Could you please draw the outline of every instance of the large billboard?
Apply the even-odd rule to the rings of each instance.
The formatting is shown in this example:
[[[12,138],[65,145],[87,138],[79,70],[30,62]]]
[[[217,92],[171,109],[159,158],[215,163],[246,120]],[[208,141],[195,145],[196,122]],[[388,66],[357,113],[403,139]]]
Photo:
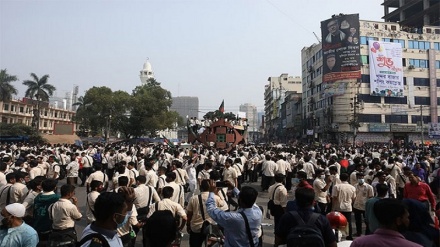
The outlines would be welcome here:
[[[369,40],[369,51],[370,85],[370,94],[375,96],[396,97],[403,97],[404,84],[403,86],[402,48],[400,43],[385,42]]]
[[[361,78],[360,63],[359,23],[359,14],[353,14],[351,15],[341,15],[335,16],[331,19],[327,20],[321,22],[322,41],[323,61],[323,82],[331,82],[336,80]]]

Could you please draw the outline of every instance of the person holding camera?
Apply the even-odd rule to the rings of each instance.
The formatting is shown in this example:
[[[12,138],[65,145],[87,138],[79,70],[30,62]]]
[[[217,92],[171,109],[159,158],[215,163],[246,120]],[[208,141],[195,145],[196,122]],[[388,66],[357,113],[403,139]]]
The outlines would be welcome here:
[[[216,183],[211,179],[209,189],[209,194],[206,205],[208,215],[216,222],[224,228],[225,241],[224,245],[225,247],[238,246],[252,246],[250,247],[258,246],[259,242],[259,237],[261,234],[261,227],[262,213],[259,207],[255,203],[259,193],[254,188],[247,186],[242,187],[241,192],[231,183],[227,181],[228,188],[238,197],[238,201],[240,208],[237,212],[226,212],[216,207],[215,193],[217,193]]]
[[[203,179],[200,184],[200,188],[201,192],[200,195],[195,195],[190,198],[187,208],[187,231],[189,234],[189,243],[191,247],[201,247],[206,237],[206,233],[204,227],[205,225],[214,223],[213,221],[207,213],[207,209],[205,205],[209,195],[210,179]],[[228,208],[226,202],[216,195],[215,196],[215,202],[217,207],[225,211]]]

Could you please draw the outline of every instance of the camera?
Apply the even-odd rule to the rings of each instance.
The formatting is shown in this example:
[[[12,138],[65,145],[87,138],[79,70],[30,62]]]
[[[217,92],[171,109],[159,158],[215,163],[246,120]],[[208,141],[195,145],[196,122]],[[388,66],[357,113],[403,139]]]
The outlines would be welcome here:
[[[220,181],[216,182],[216,187],[221,188],[223,188],[228,187],[226,182],[224,181]]]

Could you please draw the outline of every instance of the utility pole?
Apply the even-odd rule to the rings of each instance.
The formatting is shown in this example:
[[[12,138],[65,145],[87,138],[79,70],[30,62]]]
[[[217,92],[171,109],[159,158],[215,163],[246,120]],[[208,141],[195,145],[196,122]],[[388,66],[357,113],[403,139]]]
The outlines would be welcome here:
[[[357,96],[356,94],[353,99],[353,120],[352,124],[353,128],[353,147],[357,146],[356,145],[355,140],[356,142],[357,130],[358,126],[357,115],[357,109],[358,105]]]
[[[424,127],[423,129],[424,125],[423,127],[424,123],[423,118],[423,107],[424,106],[420,105],[420,115],[421,119],[420,124],[421,134],[422,150],[424,150]]]

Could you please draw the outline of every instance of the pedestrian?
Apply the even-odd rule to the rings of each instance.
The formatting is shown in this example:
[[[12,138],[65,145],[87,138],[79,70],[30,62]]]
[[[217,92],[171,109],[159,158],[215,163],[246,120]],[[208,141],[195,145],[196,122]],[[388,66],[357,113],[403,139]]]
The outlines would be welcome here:
[[[271,185],[268,190],[268,194],[272,197],[268,198],[273,201],[273,208],[271,209],[271,213],[274,217],[274,223],[275,229],[278,224],[281,217],[286,211],[288,193],[283,183],[285,182],[285,177],[286,176],[281,173],[277,173],[275,176],[275,184]]]
[[[422,245],[417,244],[405,239],[399,230],[409,226],[409,214],[403,203],[396,199],[386,198],[376,202],[374,205],[374,213],[379,221],[380,227],[372,235],[362,236],[356,239],[352,242],[351,247],[371,247],[376,246],[399,247],[421,247]]]
[[[23,217],[25,216],[26,207],[19,203],[13,203],[8,205],[1,211],[2,221],[2,228],[0,228],[0,246],[11,247],[34,247],[38,245],[39,240],[37,232],[30,226],[23,221]]]
[[[346,240],[353,240],[352,233],[352,228],[351,217],[353,209],[352,210],[352,205],[356,197],[356,191],[355,187],[348,183],[349,177],[347,173],[343,173],[339,176],[342,183],[334,186],[332,192],[332,196],[333,210],[342,213],[347,219],[349,227],[349,231],[347,237],[346,235]]]
[[[228,182],[229,189],[232,190],[235,195],[239,196],[238,201],[240,208],[237,212],[226,212],[216,207],[215,194],[218,191],[215,183],[211,181],[209,189],[209,196],[206,204],[207,212],[213,220],[224,228],[225,241],[224,245],[225,247],[240,246],[252,246],[250,247],[258,246],[261,229],[261,225],[262,213],[259,207],[255,203],[259,193],[253,188],[248,186],[243,186],[240,192],[232,183]]]
[[[356,192],[356,197],[353,206],[353,210],[355,218],[356,230],[356,236],[358,237],[362,235],[362,222],[366,222],[366,230],[365,235],[369,234],[369,228],[366,220],[365,213],[365,205],[367,201],[374,196],[374,191],[372,186],[365,182],[364,178],[364,174],[361,172],[357,172],[357,175],[356,175],[358,182],[355,186]]]
[[[77,204],[78,200],[75,196],[75,186],[67,184],[62,186],[60,190],[61,194],[61,198],[56,202],[49,206],[48,210],[49,216],[52,221],[52,231],[49,236],[48,245],[50,247],[55,247],[64,244],[69,243],[75,246],[77,241],[77,236],[75,228],[75,221],[79,221],[82,217],[82,215],[79,211]]]

